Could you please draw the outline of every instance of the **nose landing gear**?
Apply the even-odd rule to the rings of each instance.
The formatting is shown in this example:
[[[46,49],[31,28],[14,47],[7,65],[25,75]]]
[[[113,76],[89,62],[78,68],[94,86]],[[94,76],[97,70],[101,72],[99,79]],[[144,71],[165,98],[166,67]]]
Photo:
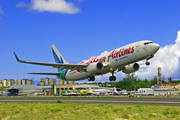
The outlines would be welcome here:
[[[150,62],[147,61],[146,64],[148,67],[150,64]]]
[[[150,62],[147,61],[155,56],[154,55],[150,55],[146,57],[146,63],[144,64],[149,65],[150,65]]]

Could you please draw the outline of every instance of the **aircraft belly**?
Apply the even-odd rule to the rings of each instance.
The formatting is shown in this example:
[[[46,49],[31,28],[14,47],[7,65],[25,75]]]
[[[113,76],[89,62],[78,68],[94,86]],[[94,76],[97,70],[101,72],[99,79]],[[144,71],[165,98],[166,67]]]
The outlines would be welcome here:
[[[91,74],[90,74],[86,72],[79,72],[75,70],[70,72],[68,70],[68,73],[66,75],[66,80],[71,81],[72,80],[73,81],[77,81],[75,80],[79,81],[77,80],[83,80],[88,78]],[[102,71],[98,72],[102,74],[93,74],[93,76],[96,76],[105,74],[109,72],[110,72],[110,71],[109,67],[105,67],[107,68],[104,68]]]
[[[94,73],[93,76],[96,76],[105,74],[109,72],[110,72],[110,68],[108,67],[102,70],[97,73]]]

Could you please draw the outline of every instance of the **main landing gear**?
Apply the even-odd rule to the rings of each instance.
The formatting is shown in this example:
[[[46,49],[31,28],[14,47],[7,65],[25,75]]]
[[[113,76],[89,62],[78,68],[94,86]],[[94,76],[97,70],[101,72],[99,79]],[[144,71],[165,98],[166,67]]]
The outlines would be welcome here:
[[[93,76],[89,76],[88,79],[88,81],[94,81],[95,79],[95,77]]]
[[[112,76],[109,77],[109,80],[112,81],[116,81],[116,76],[114,76],[114,70],[112,73]]]
[[[147,61],[155,56],[154,55],[150,55],[146,57],[146,63],[144,64],[149,65],[150,65],[150,62]]]
[[[150,64],[150,62],[146,61],[146,65],[149,66]]]

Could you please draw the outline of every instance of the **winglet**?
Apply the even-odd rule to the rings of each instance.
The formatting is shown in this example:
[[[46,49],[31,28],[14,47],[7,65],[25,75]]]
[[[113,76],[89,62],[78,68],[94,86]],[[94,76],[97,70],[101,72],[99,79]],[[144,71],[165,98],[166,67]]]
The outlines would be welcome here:
[[[20,62],[21,61],[18,57],[14,51],[13,52],[15,56],[17,61]]]

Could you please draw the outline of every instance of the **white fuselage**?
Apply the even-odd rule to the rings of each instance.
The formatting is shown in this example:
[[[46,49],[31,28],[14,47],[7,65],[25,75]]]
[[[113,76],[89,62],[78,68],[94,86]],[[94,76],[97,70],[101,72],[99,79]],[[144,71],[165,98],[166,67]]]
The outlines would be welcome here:
[[[151,42],[153,41],[143,40],[145,41],[141,41],[130,44],[127,45],[116,49],[109,52],[103,54],[92,59],[85,61],[84,61],[79,64],[89,64],[95,62],[100,62],[105,66],[103,70],[100,71],[101,74],[105,74],[112,71],[121,70],[127,65],[140,61],[146,59],[146,57],[150,55],[154,55],[156,53],[160,46],[158,44]],[[65,77],[66,77],[66,80],[71,80],[71,81],[87,79],[91,74],[77,70],[72,70],[74,71],[69,70],[68,71]],[[95,74],[92,76],[96,76]],[[145,44],[148,43],[150,44]]]

